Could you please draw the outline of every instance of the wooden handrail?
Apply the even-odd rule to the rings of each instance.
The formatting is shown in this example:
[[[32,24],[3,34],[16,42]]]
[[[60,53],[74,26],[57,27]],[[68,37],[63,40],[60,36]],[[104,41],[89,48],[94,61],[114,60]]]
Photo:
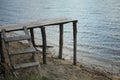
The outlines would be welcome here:
[[[13,31],[22,30],[25,25],[28,29],[32,28],[36,28],[44,26],[56,25],[69,23],[70,22],[77,22],[77,20],[67,19],[69,18],[65,18],[63,19],[53,19],[45,20],[34,22],[27,23],[23,24],[16,24],[6,25],[0,26],[0,33],[2,29],[6,29],[6,31]]]

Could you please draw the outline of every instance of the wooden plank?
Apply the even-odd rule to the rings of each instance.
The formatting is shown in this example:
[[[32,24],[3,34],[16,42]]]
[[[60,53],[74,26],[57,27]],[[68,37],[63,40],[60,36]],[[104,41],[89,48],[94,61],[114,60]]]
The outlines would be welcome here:
[[[32,63],[27,63],[17,64],[13,65],[14,69],[17,69],[15,70],[22,68],[31,67],[40,65],[39,64],[39,62],[30,62]]]
[[[30,36],[26,35],[21,35],[19,36],[7,37],[5,39],[6,42],[18,41],[22,40],[26,40],[30,39]]]
[[[11,54],[10,53],[11,56],[16,55],[24,54],[36,52],[35,48],[34,47],[31,47],[27,48],[28,49],[18,51]]]
[[[41,47],[42,49],[43,45],[35,45],[35,47]],[[55,46],[48,46],[47,44],[46,48],[53,48]]]
[[[24,31],[26,35],[29,35],[29,31],[28,33],[27,27],[23,26]]]
[[[11,31],[22,30],[23,28],[23,26],[25,26],[30,29],[31,28],[35,28],[45,26],[55,25],[68,23],[71,22],[76,21],[78,20],[74,20],[66,18],[61,19],[57,18],[56,19],[42,20],[40,21],[27,23],[23,24],[20,24],[16,25],[18,24],[6,25],[0,26],[0,33],[2,29],[6,29],[6,31]]]
[[[43,48],[43,64],[46,64],[46,47],[47,43],[46,38],[46,34],[45,27],[41,27],[42,38]]]
[[[32,41],[31,40],[31,36],[30,36],[28,31],[26,27],[24,26],[23,28],[26,35],[28,35],[30,38],[29,40],[28,38],[28,42],[31,48],[32,47],[33,47]]]
[[[59,34],[60,35],[59,38],[59,59],[62,59],[63,45],[63,24],[60,24],[59,29],[60,29]]]
[[[77,47],[77,22],[75,22],[77,21],[73,22],[73,64],[76,65],[77,61],[76,53]]]

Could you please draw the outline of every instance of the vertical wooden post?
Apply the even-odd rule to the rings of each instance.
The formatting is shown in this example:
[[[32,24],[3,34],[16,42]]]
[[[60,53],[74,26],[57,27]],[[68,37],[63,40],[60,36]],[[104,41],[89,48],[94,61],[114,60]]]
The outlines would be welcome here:
[[[1,62],[4,63],[5,61],[3,52],[2,39],[2,33],[0,33],[0,54]]]
[[[1,61],[0,62],[0,66],[2,66],[2,73],[5,79],[5,67],[2,65],[5,63],[5,59],[3,51],[3,43],[2,45],[3,39],[1,31],[0,34],[0,55]]]
[[[63,45],[63,24],[60,24],[59,27],[60,30],[59,35],[59,59],[62,59]]]
[[[73,64],[76,65],[77,58],[76,57],[77,44],[77,21],[74,21],[73,24]]]
[[[35,42],[34,33],[34,29],[32,28],[31,27],[30,31],[32,43],[35,48]]]
[[[47,46],[46,37],[46,33],[44,25],[43,27],[41,27],[42,38],[43,48],[43,64],[46,64],[46,44]]]

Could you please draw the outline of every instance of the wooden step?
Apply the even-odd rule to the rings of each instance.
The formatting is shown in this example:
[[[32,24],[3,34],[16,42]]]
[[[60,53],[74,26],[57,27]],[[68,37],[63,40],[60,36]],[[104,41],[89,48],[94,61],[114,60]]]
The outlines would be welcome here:
[[[22,50],[15,52],[9,55],[11,55],[11,56],[23,54],[31,53],[36,52],[35,48],[34,47],[30,47],[26,49],[22,51]]]
[[[38,66],[39,64],[39,62],[33,62],[29,63],[24,63],[20,64],[16,64],[12,67],[16,70],[22,68],[33,67],[34,66]]]
[[[18,41],[22,40],[26,40],[30,39],[30,36],[28,35],[22,35],[20,36],[9,37],[5,37],[5,41],[7,42]]]
[[[44,46],[42,45],[35,45],[35,47],[39,47],[42,48]],[[53,48],[55,46],[48,46],[47,44],[46,48]]]

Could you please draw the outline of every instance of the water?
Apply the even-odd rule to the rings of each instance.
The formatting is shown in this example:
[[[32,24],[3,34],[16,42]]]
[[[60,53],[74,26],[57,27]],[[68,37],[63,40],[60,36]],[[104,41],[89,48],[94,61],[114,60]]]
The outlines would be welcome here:
[[[44,19],[67,17],[68,18],[76,19],[79,21],[78,24],[78,45],[77,56],[79,61],[83,61],[84,63],[88,63],[93,64],[102,65],[107,63],[113,65],[111,66],[116,65],[120,66],[120,14],[120,1],[118,0],[65,0],[52,0],[54,1],[46,0],[0,0],[0,25],[11,24],[23,23],[36,21]],[[67,24],[69,25],[65,25],[64,34],[65,34],[64,43],[64,52],[65,56],[70,58],[72,55],[71,50],[72,52],[72,28],[71,24]],[[49,33],[48,38],[48,44],[53,45],[57,48],[58,46],[58,35],[59,29],[55,27],[51,27],[53,28],[47,28],[47,33]],[[36,29],[36,33],[40,32]]]

